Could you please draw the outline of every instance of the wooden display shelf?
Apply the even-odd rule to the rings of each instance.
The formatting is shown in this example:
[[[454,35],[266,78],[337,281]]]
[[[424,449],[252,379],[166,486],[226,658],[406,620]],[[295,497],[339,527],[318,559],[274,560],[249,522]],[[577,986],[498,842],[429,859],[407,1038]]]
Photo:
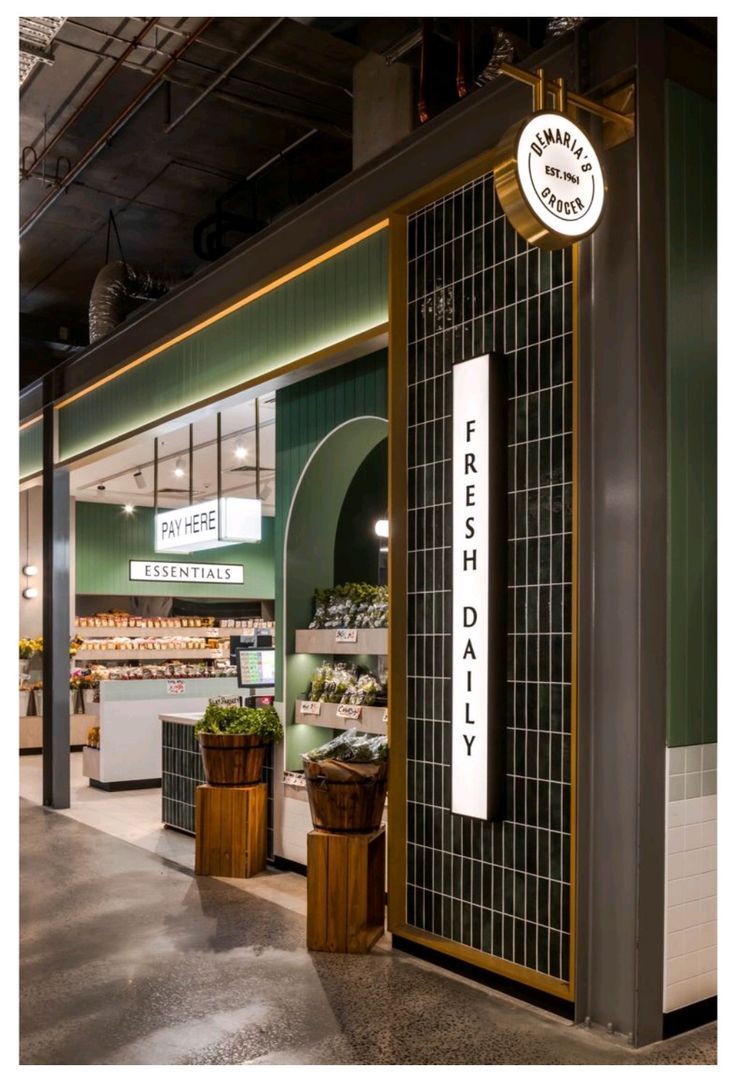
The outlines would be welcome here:
[[[74,627],[73,634],[83,639],[97,639],[118,637],[129,638],[149,638],[179,636],[184,637],[215,637],[235,635],[239,632],[235,630],[223,630],[218,627],[149,627],[114,627],[106,626],[94,627]]]
[[[388,649],[388,628],[372,629],[356,629],[356,642],[337,641],[337,629],[306,629],[296,630],[294,651],[298,654],[387,655]]]
[[[384,933],[385,845],[385,827],[371,833],[341,833],[313,830],[307,836],[307,949],[317,951],[366,954]]]
[[[174,659],[180,660],[193,659],[205,660],[223,658],[223,653],[221,649],[89,649],[79,648],[72,660],[78,665],[79,660],[93,660],[102,661],[117,660],[121,661],[138,660],[153,662]]]
[[[267,784],[259,783],[247,786],[231,787],[218,787],[205,784],[197,787],[195,793],[195,874],[235,878],[249,878],[266,869],[266,810]]]
[[[383,706],[360,706],[360,715],[359,719],[344,718],[337,715],[340,705],[333,703],[319,702],[320,710],[318,715],[306,714],[299,711],[302,701],[295,701],[295,723],[306,724],[314,726],[344,730],[352,728],[376,734],[386,734],[388,730],[388,724],[384,719],[388,710]]]

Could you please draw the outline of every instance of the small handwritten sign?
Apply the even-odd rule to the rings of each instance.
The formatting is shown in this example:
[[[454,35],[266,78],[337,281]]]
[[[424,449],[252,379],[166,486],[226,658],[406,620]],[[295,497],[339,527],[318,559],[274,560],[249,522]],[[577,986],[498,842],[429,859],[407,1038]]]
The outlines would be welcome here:
[[[362,710],[361,706],[346,704],[342,704],[337,708],[336,715],[337,717],[344,720],[360,720]]]
[[[336,629],[335,640],[336,643],[357,643],[357,629],[353,628]]]
[[[185,682],[182,680],[167,680],[167,695],[181,695],[185,693]]]
[[[235,706],[239,707],[242,702],[241,697],[237,695],[226,695],[209,698],[209,702],[214,705],[224,707]]]
[[[308,715],[319,716],[321,712],[321,702],[315,701],[304,701],[306,700],[300,702],[300,713],[303,715]]]

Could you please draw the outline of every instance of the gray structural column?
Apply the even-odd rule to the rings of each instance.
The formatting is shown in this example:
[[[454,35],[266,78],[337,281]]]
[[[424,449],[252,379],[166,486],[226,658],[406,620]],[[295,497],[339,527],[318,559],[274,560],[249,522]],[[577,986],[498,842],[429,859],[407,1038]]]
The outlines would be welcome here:
[[[70,751],[69,634],[70,622],[69,599],[70,569],[70,494],[68,470],[55,467],[55,418],[53,406],[53,374],[45,378],[43,425],[43,754],[43,805],[59,809],[68,808],[70,804]]]
[[[577,1017],[608,1027],[640,1046],[662,1037],[665,845],[666,635],[666,403],[664,27],[660,19],[641,19],[634,23],[637,91],[637,137],[604,154],[609,200],[603,224],[581,254],[579,481],[579,884]]]

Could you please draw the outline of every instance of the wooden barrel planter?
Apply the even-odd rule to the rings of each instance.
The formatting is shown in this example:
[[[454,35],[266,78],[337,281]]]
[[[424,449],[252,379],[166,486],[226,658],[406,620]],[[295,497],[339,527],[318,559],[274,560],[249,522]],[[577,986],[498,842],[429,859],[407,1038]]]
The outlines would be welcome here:
[[[260,782],[267,747],[260,734],[217,734],[200,732],[198,736],[206,782],[212,786],[246,786]]]
[[[307,790],[314,828],[334,832],[371,832],[380,828],[387,787],[387,761],[372,763],[355,763],[333,759],[320,761],[304,761]]]

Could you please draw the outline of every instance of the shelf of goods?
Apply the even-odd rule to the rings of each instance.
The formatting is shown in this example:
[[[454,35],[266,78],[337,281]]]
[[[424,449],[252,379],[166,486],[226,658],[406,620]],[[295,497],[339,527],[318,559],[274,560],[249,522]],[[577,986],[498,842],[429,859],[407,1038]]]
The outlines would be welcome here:
[[[235,630],[222,630],[217,627],[204,626],[192,627],[146,627],[124,626],[77,626],[74,630],[74,635],[82,639],[97,639],[123,637],[130,638],[143,637],[147,638],[166,637],[225,637],[235,633]]]
[[[294,652],[299,654],[388,655],[388,628],[362,628],[350,630],[328,629],[301,629],[295,631],[295,645]],[[356,637],[354,641],[338,639],[347,634]]]
[[[100,649],[79,648],[72,658],[77,667],[81,661],[103,661],[116,660],[121,661],[145,659],[155,662],[160,660],[211,659],[221,659],[223,655],[221,649],[192,648],[172,649],[164,648]]]
[[[387,709],[383,706],[372,706],[366,705],[356,706],[325,702],[316,702],[296,700],[295,722],[339,730],[355,729],[372,733],[383,734],[387,733]],[[301,711],[305,705],[307,711]],[[343,715],[338,714],[342,709]]]

